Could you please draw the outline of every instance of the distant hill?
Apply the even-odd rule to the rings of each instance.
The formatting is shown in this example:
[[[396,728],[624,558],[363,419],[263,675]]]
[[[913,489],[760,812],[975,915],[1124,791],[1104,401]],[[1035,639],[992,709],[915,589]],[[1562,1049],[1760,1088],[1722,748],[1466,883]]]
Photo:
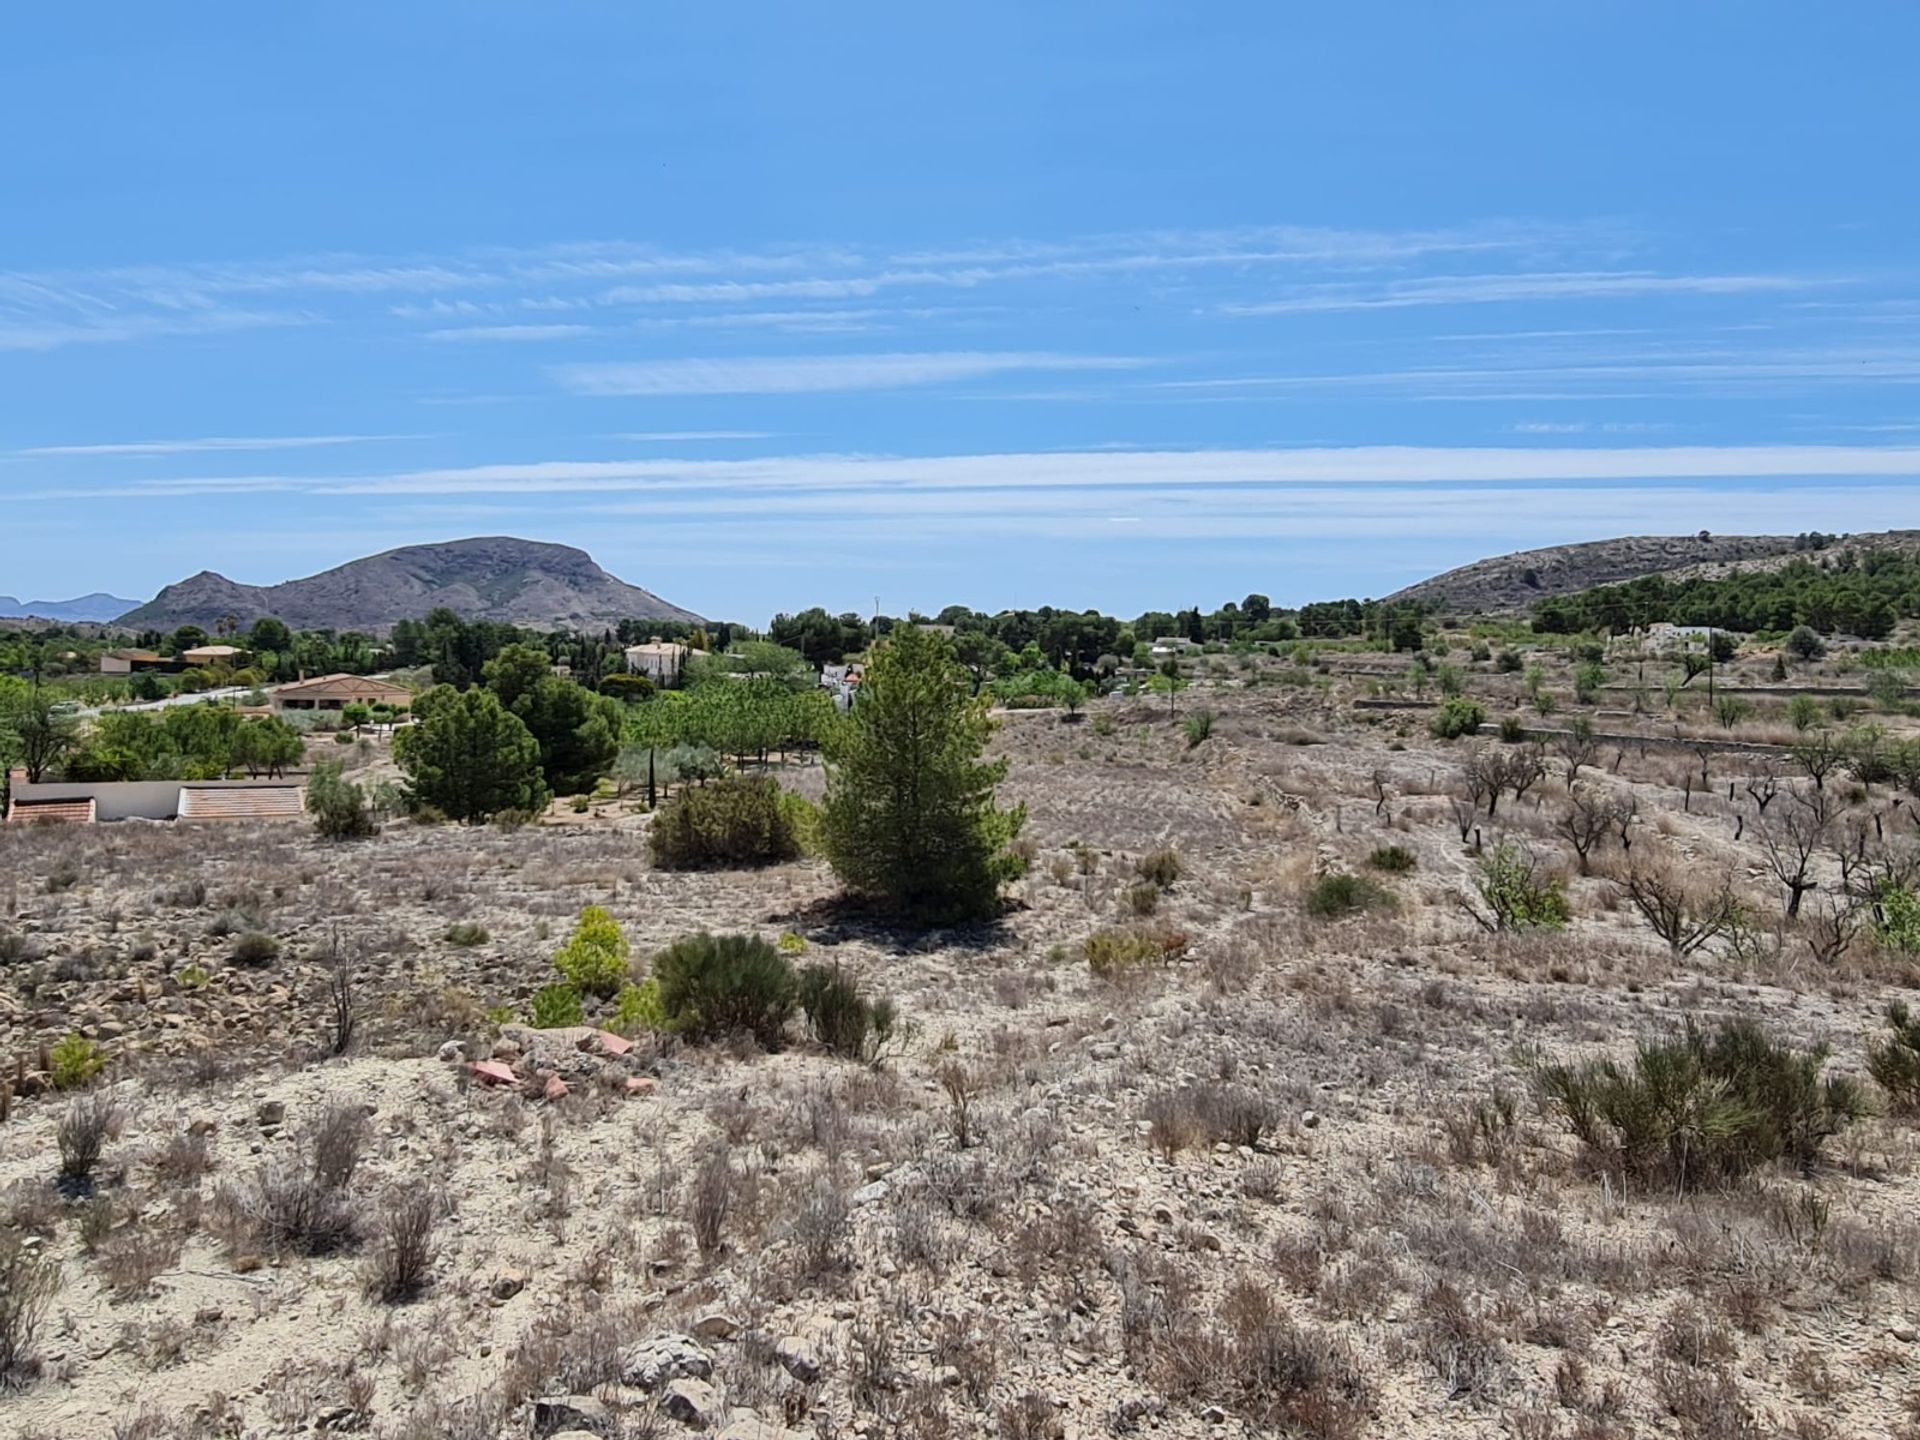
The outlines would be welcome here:
[[[142,602],[98,592],[66,601],[31,600],[24,601],[0,594],[0,618],[34,618],[59,621],[102,622],[110,621]]]
[[[696,620],[700,617],[606,573],[584,550],[506,537],[486,537],[398,548],[314,575],[265,587],[244,585],[208,570],[165,588],[151,601],[118,617],[124,627],[168,629],[187,624],[210,628],[230,616],[242,626],[271,615],[298,629],[382,631],[401,619],[422,617],[443,606],[470,620],[484,619],[540,628],[609,626],[622,618]]]
[[[1811,559],[1851,550],[1862,552],[1920,547],[1920,531],[1895,531],[1833,538],[1821,549],[1809,549],[1803,537],[1714,535],[1629,537],[1524,551],[1473,562],[1409,586],[1387,597],[1388,601],[1422,600],[1454,613],[1521,611],[1542,599],[1662,573],[1676,578],[1722,576],[1735,570],[1754,571],[1774,569],[1801,555]]]

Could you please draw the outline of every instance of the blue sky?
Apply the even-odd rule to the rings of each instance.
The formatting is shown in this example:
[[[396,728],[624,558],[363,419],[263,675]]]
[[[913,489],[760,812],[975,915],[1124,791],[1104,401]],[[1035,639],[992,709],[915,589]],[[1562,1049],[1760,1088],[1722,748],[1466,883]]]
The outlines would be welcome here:
[[[203,567],[264,584],[407,542],[504,533],[582,545],[613,572],[699,611],[760,622],[777,609],[1069,604],[1129,612],[1266,593],[1283,602],[1377,593],[1487,553],[1630,532],[1860,530],[1920,525],[1920,145],[1912,72],[1920,15],[1912,5],[1215,4],[703,5],[468,3],[13,7],[0,30],[0,593],[55,598],[98,588],[139,597]]]

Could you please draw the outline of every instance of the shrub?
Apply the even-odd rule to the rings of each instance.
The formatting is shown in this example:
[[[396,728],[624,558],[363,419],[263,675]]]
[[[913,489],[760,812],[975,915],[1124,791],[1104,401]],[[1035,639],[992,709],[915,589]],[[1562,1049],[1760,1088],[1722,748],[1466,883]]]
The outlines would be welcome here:
[[[1161,944],[1151,932],[1140,929],[1110,929],[1096,931],[1083,942],[1083,950],[1090,969],[1097,977],[1110,978],[1126,971],[1162,958],[1164,953]]]
[[[1822,712],[1819,703],[1814,697],[1805,694],[1793,696],[1789,701],[1787,708],[1787,717],[1794,730],[1803,732],[1812,728],[1819,723]]]
[[[1390,845],[1376,848],[1368,857],[1368,865],[1386,873],[1401,874],[1412,872],[1417,866],[1417,860],[1412,852],[1402,846]]]
[[[1826,642],[1815,630],[1804,624],[1795,627],[1788,635],[1784,644],[1786,653],[1801,661],[1813,661],[1824,657],[1827,652]]]
[[[798,974],[797,999],[812,1038],[836,1055],[865,1064],[878,1063],[896,1032],[898,1018],[892,1002],[885,998],[870,999],[863,994],[856,980],[838,965],[809,965]]]
[[[669,1028],[657,981],[650,979],[640,984],[627,984],[619,991],[611,1028],[624,1035],[633,1035],[641,1031],[664,1032]]]
[[[88,1084],[105,1069],[107,1059],[106,1052],[94,1042],[73,1031],[49,1049],[51,1083],[58,1090],[77,1089]]]
[[[443,936],[446,941],[456,946],[467,948],[487,943],[492,936],[484,925],[474,922],[457,922],[449,927]]]
[[[1217,1082],[1203,1082],[1161,1092],[1148,1100],[1145,1114],[1150,1126],[1149,1139],[1154,1148],[1168,1155],[1188,1145],[1224,1143],[1236,1146],[1258,1146],[1264,1134],[1278,1123],[1280,1112],[1275,1102],[1250,1089]]]
[[[267,965],[278,957],[280,950],[279,942],[273,937],[261,931],[248,931],[237,938],[231,953],[231,961],[238,965],[255,967]]]
[[[1163,849],[1147,854],[1136,861],[1135,870],[1141,879],[1163,889],[1170,888],[1179,878],[1182,868],[1177,852],[1171,849]]]
[[[543,1029],[572,1027],[583,1023],[584,1015],[581,994],[573,985],[565,982],[557,982],[546,986],[535,992],[530,1003],[529,1021],[534,1028]]]
[[[322,837],[337,840],[363,837],[373,834],[377,826],[368,806],[364,790],[358,783],[345,779],[342,765],[335,761],[322,761],[315,764],[307,786],[305,807],[314,820],[316,830]],[[342,738],[350,741],[351,737],[342,732]]]
[[[1435,712],[1431,724],[1432,733],[1439,739],[1449,740],[1476,733],[1485,720],[1484,708],[1474,701],[1463,697],[1452,697],[1445,700]]]
[[[24,1246],[22,1236],[0,1229],[0,1388],[23,1381],[31,1371],[32,1348],[38,1327],[62,1282],[60,1262]]]
[[[1151,883],[1140,883],[1129,888],[1126,893],[1126,904],[1130,912],[1137,917],[1149,917],[1157,912],[1162,892],[1158,886]]]
[[[305,1134],[295,1153],[265,1164],[242,1189],[223,1191],[220,1203],[230,1218],[229,1232],[235,1241],[275,1252],[290,1250],[307,1256],[321,1255],[350,1244],[358,1234],[358,1220],[347,1192],[366,1136],[366,1114],[352,1106],[331,1106]]]
[[[1211,710],[1202,709],[1189,713],[1184,722],[1184,730],[1189,750],[1196,748],[1210,737],[1216,717]]]
[[[1902,1114],[1920,1114],[1920,1018],[1915,1018],[1903,1002],[1893,1002],[1887,1009],[1887,1017],[1892,1033],[1884,1045],[1869,1047],[1868,1068],[1872,1078],[1887,1092],[1891,1109]]]
[[[113,1100],[105,1093],[96,1093],[70,1101],[57,1128],[57,1145],[60,1157],[59,1177],[70,1186],[83,1188],[89,1185],[106,1143],[118,1126],[119,1112]]]
[[[792,859],[802,853],[793,828],[793,812],[781,802],[779,786],[768,777],[736,775],[682,791],[661,807],[653,822],[649,838],[654,864],[665,869],[687,869],[714,866],[766,864]]]
[[[1709,1035],[1689,1021],[1683,1035],[1673,1040],[1642,1043],[1630,1070],[1611,1059],[1542,1068],[1537,1077],[1543,1096],[1561,1109],[1570,1128],[1595,1163],[1638,1180],[1688,1188],[1710,1181],[1731,1181],[1778,1159],[1810,1171],[1824,1142],[1865,1112],[1865,1100],[1856,1082],[1845,1076],[1822,1077],[1827,1048],[1796,1052],[1752,1021],[1727,1021]]]
[[[1482,859],[1477,889],[1491,912],[1492,919],[1472,913],[1489,930],[1510,931],[1563,928],[1571,916],[1562,881],[1544,872],[1530,852],[1511,842],[1502,842],[1492,853]]]
[[[750,935],[716,936],[704,933],[683,938],[656,955],[653,967],[663,1009],[672,1028],[694,1040],[712,1039],[743,1031],[751,1034],[764,1049],[778,1049],[796,1000],[796,979],[791,964],[768,942]]]
[[[1528,729],[1524,721],[1518,716],[1509,716],[1502,718],[1499,724],[1499,737],[1504,744],[1519,744],[1525,742],[1528,737]]]
[[[342,746],[350,746],[357,742],[355,734],[348,730],[341,730],[334,733],[333,739],[336,744]]]
[[[627,975],[629,947],[620,927],[606,909],[589,905],[583,909],[568,942],[554,956],[554,967],[576,991],[606,999],[616,994]]]
[[[800,794],[782,789],[779,793],[780,813],[798,853],[804,856],[815,856],[822,853],[822,813],[819,807]]]
[[[1876,889],[1874,896],[1879,918],[1875,929],[1882,943],[1891,949],[1906,955],[1920,954],[1920,898],[1912,889],[1883,881]]]
[[[1373,908],[1393,908],[1394,897],[1375,883],[1365,878],[1348,874],[1333,874],[1322,878],[1310,887],[1306,899],[1308,913],[1323,919],[1337,918]]]
[[[367,1293],[389,1304],[415,1298],[427,1285],[434,1256],[432,1233],[436,1206],[432,1192],[423,1186],[395,1186],[380,1208],[376,1225],[375,1248],[368,1274]]]

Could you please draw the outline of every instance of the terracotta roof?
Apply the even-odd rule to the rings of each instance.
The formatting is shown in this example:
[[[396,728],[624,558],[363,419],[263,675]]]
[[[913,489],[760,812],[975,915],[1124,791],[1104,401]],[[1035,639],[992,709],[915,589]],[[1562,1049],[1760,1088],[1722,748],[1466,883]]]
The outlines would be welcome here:
[[[276,698],[285,697],[300,699],[321,696],[348,695],[370,699],[411,698],[411,693],[406,687],[370,677],[341,673],[336,673],[279,686],[272,693]]]
[[[16,800],[12,803],[7,818],[9,823],[70,823],[89,824],[95,822],[95,803],[92,798],[26,801]]]
[[[268,820],[299,819],[304,812],[300,787],[290,784],[283,786],[249,787],[182,787],[177,817],[184,820]]]

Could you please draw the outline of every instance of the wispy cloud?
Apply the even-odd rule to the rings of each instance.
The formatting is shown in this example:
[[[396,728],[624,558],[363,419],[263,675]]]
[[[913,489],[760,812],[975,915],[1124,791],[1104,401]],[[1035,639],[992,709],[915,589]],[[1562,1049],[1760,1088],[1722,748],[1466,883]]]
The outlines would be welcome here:
[[[11,453],[20,457],[150,456],[219,452],[262,452],[419,439],[424,437],[413,435],[346,435],[243,437],[210,437],[190,439],[55,445],[24,448]]]
[[[428,331],[425,339],[447,342],[544,342],[583,337],[593,333],[593,327],[579,324],[553,323],[549,324],[512,324],[442,328]]]
[[[800,356],[567,365],[554,368],[553,374],[564,386],[581,394],[607,396],[648,396],[805,393],[884,390],[972,380],[1008,372],[1113,370],[1136,367],[1147,362],[1130,357],[1065,355],[1048,352],[931,352],[820,356]]]
[[[1315,285],[1273,299],[1225,302],[1218,307],[1221,313],[1240,316],[1263,316],[1317,312],[1582,299],[1606,299],[1680,294],[1723,295],[1800,290],[1819,282],[1802,277],[1774,274],[1667,275],[1630,271],[1616,272],[1572,272],[1437,276],[1379,283]]]
[[[687,430],[680,431],[616,432],[607,438],[619,440],[639,442],[745,441],[771,438],[774,432],[747,430]]]
[[[1012,452],[930,456],[794,455],[728,459],[666,457],[604,461],[559,460],[492,464],[362,475],[187,477],[117,486],[109,493],[160,498],[219,490],[283,489],[327,496],[662,496],[694,491],[752,508],[775,494],[844,494],[865,501],[877,494],[950,492],[964,497],[957,504],[981,504],[980,495],[1057,491],[1120,494],[1152,489],[1167,495],[1390,487],[1409,492],[1461,486],[1554,486],[1570,492],[1636,482],[1742,482],[1762,487],[1773,482],[1831,478],[1909,482],[1920,477],[1920,446],[1776,445],[1532,447],[1383,446],[1196,450],[1185,449]],[[75,498],[75,489],[15,492],[15,500]]]
[[[0,313],[0,351],[50,351],[69,346],[118,343],[165,337],[204,335],[313,323],[313,316],[292,313],[233,310],[205,310],[183,314],[131,314],[73,318],[58,317],[12,318]]]

